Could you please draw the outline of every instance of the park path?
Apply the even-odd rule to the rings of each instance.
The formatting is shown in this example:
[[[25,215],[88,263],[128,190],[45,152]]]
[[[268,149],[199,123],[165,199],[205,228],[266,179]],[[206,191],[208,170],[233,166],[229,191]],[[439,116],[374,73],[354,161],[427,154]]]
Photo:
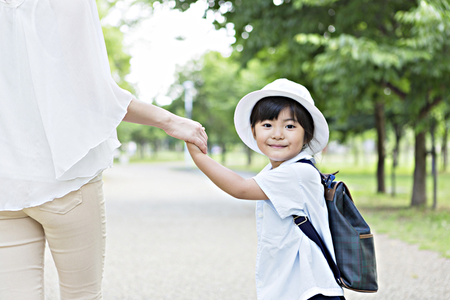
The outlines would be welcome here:
[[[107,206],[107,244],[104,283],[104,299],[137,300],[198,300],[255,300],[254,268],[256,252],[254,202],[237,200],[220,191],[198,170],[186,168],[183,163],[145,164],[118,165],[104,172],[104,187]],[[419,300],[450,300],[450,260],[441,258],[435,252],[418,250],[416,246],[390,239],[384,235],[375,235],[380,290],[377,294],[345,293],[348,300],[398,299]],[[47,254],[46,263],[46,300],[58,300],[54,266]],[[249,177],[253,174],[242,174]]]

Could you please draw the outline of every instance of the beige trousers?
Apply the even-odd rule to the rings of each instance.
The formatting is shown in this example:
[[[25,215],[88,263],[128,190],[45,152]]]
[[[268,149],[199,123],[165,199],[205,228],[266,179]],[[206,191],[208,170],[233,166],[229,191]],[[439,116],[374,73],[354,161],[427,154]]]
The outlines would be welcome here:
[[[104,200],[101,179],[87,184],[78,190],[70,193],[63,197],[43,204],[37,207],[27,208],[20,211],[0,211],[0,300],[44,300],[44,257],[45,241],[47,241],[58,272],[61,296],[61,300],[72,299],[102,299],[101,287],[102,283],[106,233]]]

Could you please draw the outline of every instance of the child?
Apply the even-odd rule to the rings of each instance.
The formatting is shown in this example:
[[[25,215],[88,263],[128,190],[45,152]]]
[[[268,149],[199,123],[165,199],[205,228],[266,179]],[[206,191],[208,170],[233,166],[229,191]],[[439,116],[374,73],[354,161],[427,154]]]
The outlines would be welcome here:
[[[285,79],[278,79],[261,90],[250,93],[241,99],[235,111],[235,124],[238,135],[249,148],[268,157],[271,162],[255,178],[245,179],[211,159],[191,143],[187,146],[195,163],[219,188],[238,199],[257,200],[256,214],[258,245],[256,264],[257,299],[264,300],[342,299],[343,290],[336,282],[328,264],[319,247],[302,232],[293,221],[292,215],[307,216],[334,256],[334,251],[328,221],[328,215],[319,173],[310,164],[296,163],[300,159],[313,160],[312,156],[322,150],[328,142],[328,125],[321,112],[314,106],[314,102],[306,88],[301,85]]]

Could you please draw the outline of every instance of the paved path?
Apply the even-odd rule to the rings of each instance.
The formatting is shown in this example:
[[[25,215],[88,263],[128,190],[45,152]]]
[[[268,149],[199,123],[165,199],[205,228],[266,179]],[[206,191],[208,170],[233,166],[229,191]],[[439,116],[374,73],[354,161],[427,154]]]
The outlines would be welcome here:
[[[118,165],[104,172],[104,183],[107,207],[107,247],[104,286],[104,299],[144,300],[194,300],[237,300],[256,299],[254,277],[254,269],[256,249],[256,238],[253,202],[234,199],[219,190],[199,171],[185,169],[183,164],[174,163],[146,165]],[[396,299],[421,300],[427,299],[450,300],[450,260],[441,258],[431,251],[420,251],[414,246],[390,239],[382,235],[377,235],[376,240],[380,290],[377,294],[345,293],[348,300]],[[46,261],[46,287],[48,300],[57,300],[56,273],[48,255]]]

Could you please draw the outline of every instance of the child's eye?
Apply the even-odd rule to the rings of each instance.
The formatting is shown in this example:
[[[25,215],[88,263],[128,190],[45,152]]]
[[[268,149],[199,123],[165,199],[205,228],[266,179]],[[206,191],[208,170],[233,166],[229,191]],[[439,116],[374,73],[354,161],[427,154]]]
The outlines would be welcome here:
[[[289,124],[291,125],[286,125],[286,128],[291,129],[295,128],[295,125]]]
[[[265,123],[261,125],[264,127],[269,128],[271,127],[271,124],[267,123]]]

